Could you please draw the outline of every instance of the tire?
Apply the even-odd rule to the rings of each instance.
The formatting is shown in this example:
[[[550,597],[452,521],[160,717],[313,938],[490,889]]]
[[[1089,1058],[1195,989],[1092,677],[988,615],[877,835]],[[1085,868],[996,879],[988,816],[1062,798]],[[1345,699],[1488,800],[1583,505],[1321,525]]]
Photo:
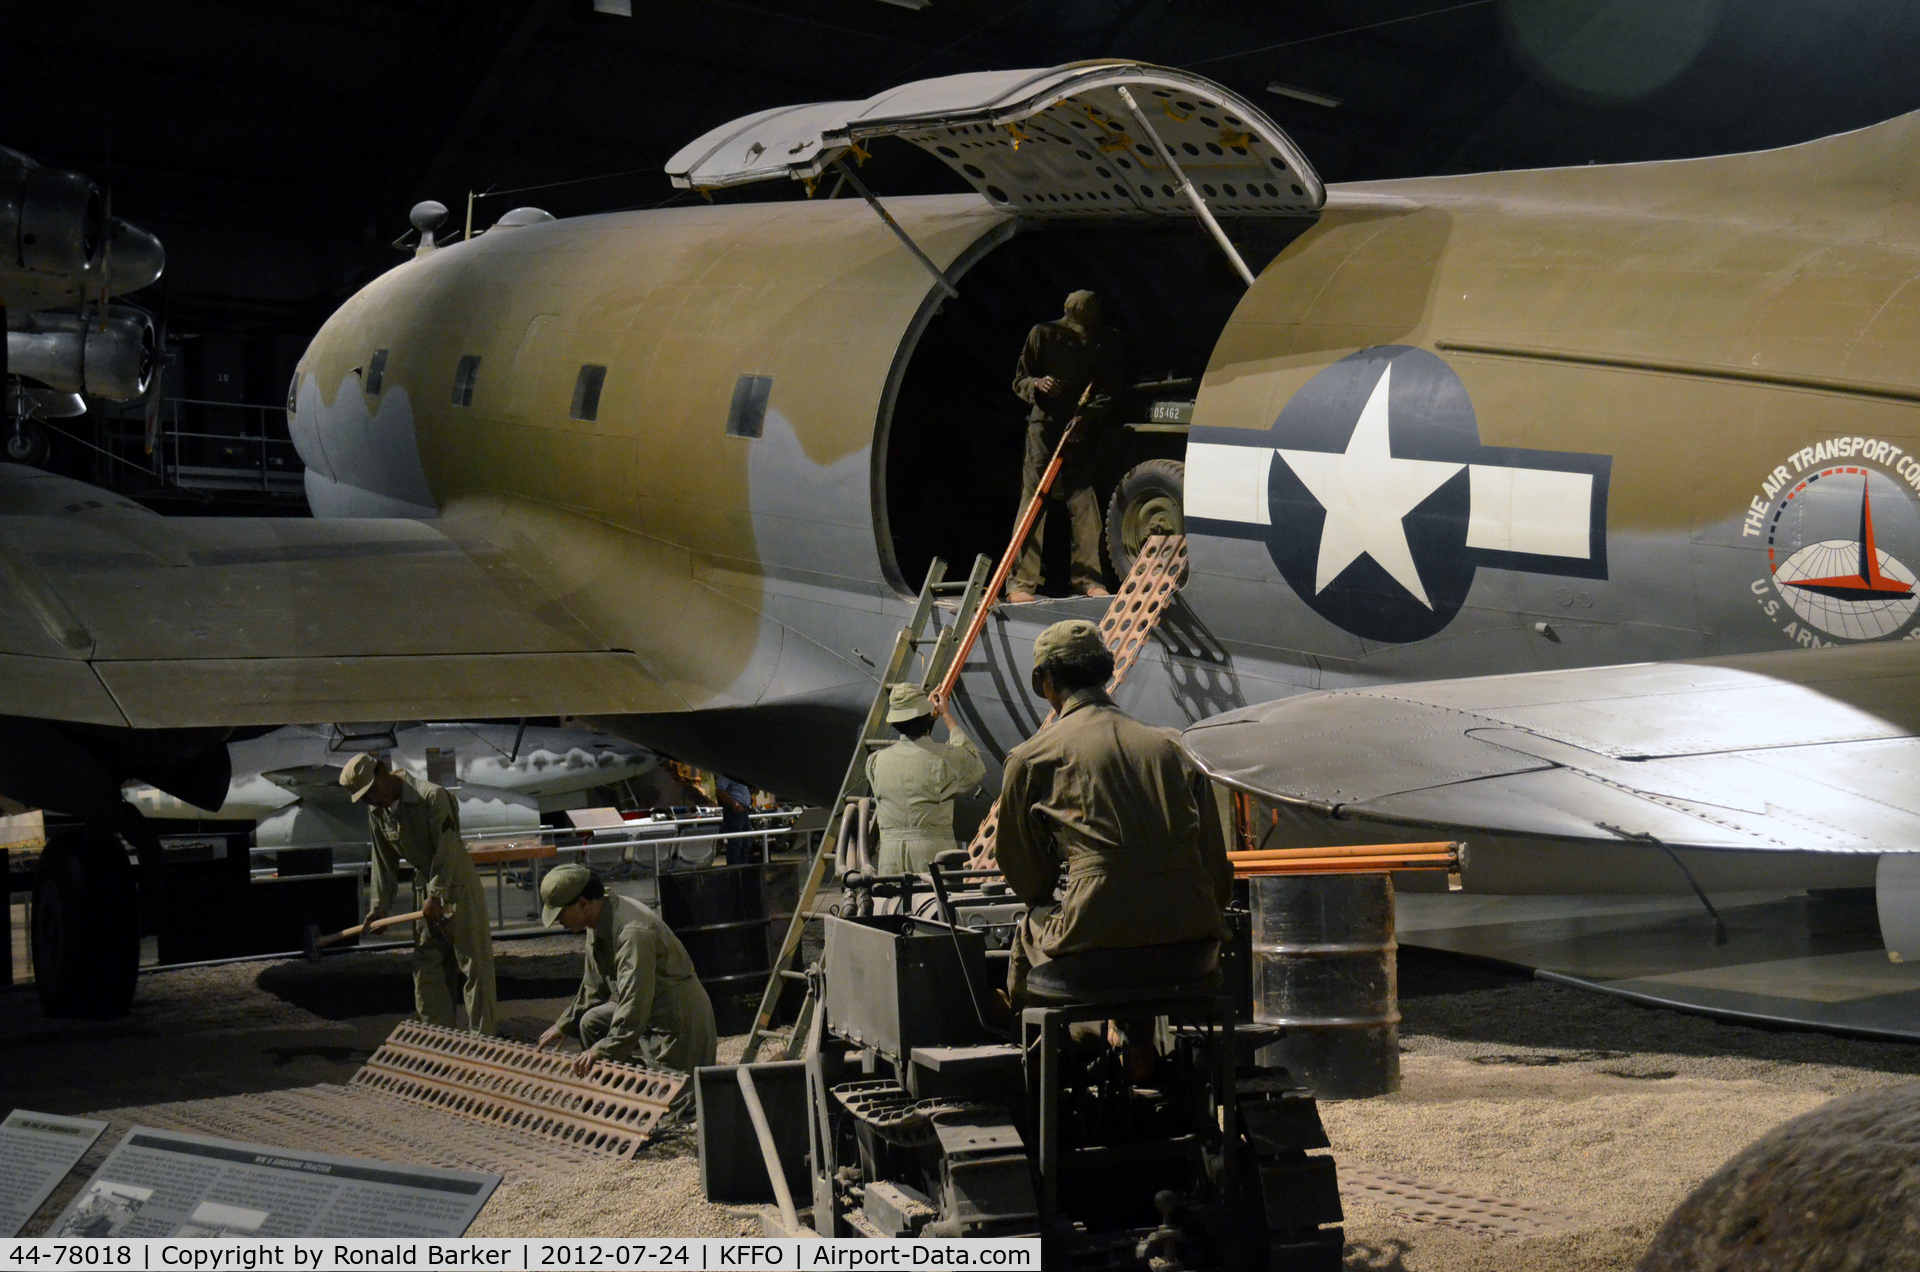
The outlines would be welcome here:
[[[43,853],[36,871],[32,920],[32,947],[36,989],[46,1016],[111,1020],[129,1013],[138,975],[139,943],[134,872],[118,839],[76,833],[54,840]]]
[[[51,439],[45,428],[32,420],[21,419],[5,430],[4,440],[0,440],[0,451],[5,461],[36,467],[43,467],[49,459],[51,448]]]
[[[1184,464],[1176,460],[1157,458],[1140,463],[1126,473],[1115,488],[1107,510],[1106,535],[1109,560],[1116,575],[1124,581],[1144,541],[1153,534],[1184,534]]]

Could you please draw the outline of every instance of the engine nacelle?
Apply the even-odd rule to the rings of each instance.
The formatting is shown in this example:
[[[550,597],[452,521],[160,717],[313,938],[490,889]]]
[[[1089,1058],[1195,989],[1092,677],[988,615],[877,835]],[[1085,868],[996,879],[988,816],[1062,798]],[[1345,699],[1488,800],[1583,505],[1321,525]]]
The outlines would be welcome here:
[[[100,265],[108,237],[101,193],[93,181],[79,173],[49,169],[14,151],[0,152],[0,249],[7,265],[49,275],[76,275]]]
[[[153,234],[115,216],[108,220],[105,247],[97,286],[110,295],[120,295],[139,290],[159,280],[165,269],[165,252],[160,240]]]
[[[129,401],[146,393],[156,364],[155,332],[150,317],[140,310],[124,306],[108,306],[103,324],[97,312],[67,313],[42,312],[28,316],[21,328],[7,332],[8,371],[64,392],[82,393],[112,401]]]

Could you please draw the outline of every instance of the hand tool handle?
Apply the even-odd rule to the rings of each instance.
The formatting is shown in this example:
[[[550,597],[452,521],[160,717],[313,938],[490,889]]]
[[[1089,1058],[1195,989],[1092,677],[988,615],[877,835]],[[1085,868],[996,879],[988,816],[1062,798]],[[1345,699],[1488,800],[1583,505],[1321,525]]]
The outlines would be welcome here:
[[[954,654],[941,683],[929,696],[937,711],[944,709],[976,641],[993,608],[999,601],[1002,589],[1037,520],[1049,491],[1063,464],[1066,448],[1082,425],[1082,418],[1076,413],[1063,431],[1052,457],[1018,523],[1011,541],[987,584],[982,600]],[[1085,407],[1094,386],[1090,381],[1080,398],[1079,406]]]
[[[424,917],[424,911],[417,911],[389,917],[347,928],[331,935],[319,938],[315,943],[316,948],[325,948],[340,941],[367,933],[376,932],[398,924],[420,920]]]

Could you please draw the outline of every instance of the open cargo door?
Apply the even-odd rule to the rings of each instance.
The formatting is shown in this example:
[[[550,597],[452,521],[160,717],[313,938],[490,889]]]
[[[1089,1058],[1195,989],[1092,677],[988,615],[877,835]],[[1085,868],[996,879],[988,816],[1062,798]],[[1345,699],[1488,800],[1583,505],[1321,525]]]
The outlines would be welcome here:
[[[1048,69],[974,73],[912,82],[862,101],[818,103],[760,112],[717,127],[682,149],[665,166],[671,180],[682,188],[719,189],[779,178],[811,181],[873,137],[894,136],[910,142],[944,162],[991,202],[1024,218],[1191,216],[1194,211],[1167,156],[1171,154],[1215,214],[1230,216],[1312,215],[1324,204],[1324,185],[1290,138],[1255,106],[1216,83],[1181,71],[1128,61],[1098,61]]]

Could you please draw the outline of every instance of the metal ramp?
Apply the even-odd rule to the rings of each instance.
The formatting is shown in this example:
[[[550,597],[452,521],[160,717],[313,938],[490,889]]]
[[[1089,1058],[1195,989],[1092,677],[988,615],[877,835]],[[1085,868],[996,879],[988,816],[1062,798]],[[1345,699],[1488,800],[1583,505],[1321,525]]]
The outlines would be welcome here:
[[[811,998],[794,1030],[776,1029],[772,1023],[786,982],[806,979],[803,973],[790,968],[808,921],[818,917],[813,910],[851,803],[871,795],[866,776],[866,759],[875,748],[891,744],[895,736],[885,721],[889,692],[898,683],[916,683],[931,694],[947,683],[948,669],[968,652],[961,642],[966,632],[968,648],[988,605],[988,584],[994,561],[981,554],[966,581],[947,582],[945,560],[934,559],[907,625],[900,631],[874,697],[797,902],[761,1000],[741,1063],[752,1064],[767,1041],[785,1043],[805,1029]],[[942,599],[958,601],[951,619],[936,638],[929,639],[925,633]],[[924,649],[925,654],[919,675],[913,675],[914,663]]]

